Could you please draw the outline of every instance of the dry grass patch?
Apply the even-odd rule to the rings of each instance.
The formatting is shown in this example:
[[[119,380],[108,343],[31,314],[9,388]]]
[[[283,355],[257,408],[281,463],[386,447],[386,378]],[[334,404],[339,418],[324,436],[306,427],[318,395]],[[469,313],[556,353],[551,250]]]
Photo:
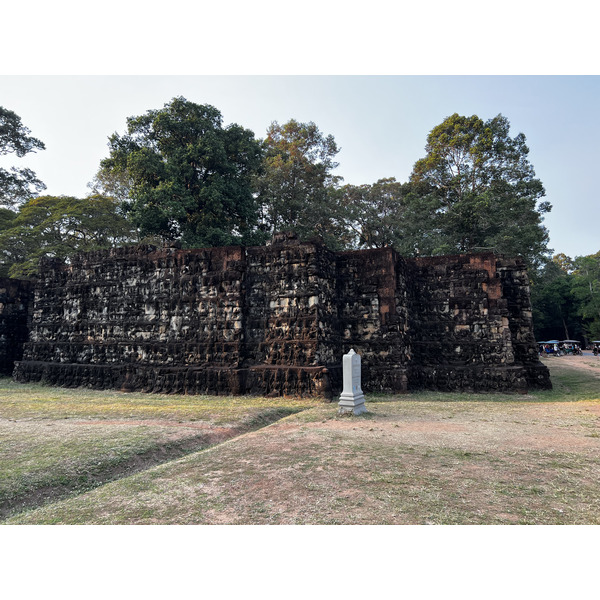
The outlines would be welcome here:
[[[181,524],[600,524],[600,384],[597,373],[568,361],[549,361],[555,390],[522,395],[441,394],[428,392],[399,396],[369,397],[368,414],[357,417],[338,417],[336,404],[317,404],[263,428],[74,497],[10,518],[7,523]]]
[[[370,404],[367,417],[337,418],[330,406],[316,407],[205,451],[111,484],[80,497],[50,506],[11,521],[21,523],[180,524],[528,524],[596,524],[600,522],[600,442],[588,434],[599,431],[598,403],[547,404],[515,403],[508,405],[461,402],[443,404],[406,402]],[[547,413],[559,410],[555,421]]]
[[[166,396],[83,390],[69,390],[39,385],[18,385],[5,378],[0,380],[0,516],[5,516],[68,495],[77,494],[107,482],[210,446],[315,404],[319,400],[249,398],[245,397],[230,398],[203,396]]]
[[[241,396],[217,396],[126,393],[109,390],[96,391],[83,388],[59,388],[36,384],[18,384],[7,378],[0,378],[0,417],[7,419],[93,419],[106,420],[141,419],[189,422],[202,421],[215,425],[233,425],[272,410],[284,410],[292,413],[320,403],[320,399],[272,398]]]

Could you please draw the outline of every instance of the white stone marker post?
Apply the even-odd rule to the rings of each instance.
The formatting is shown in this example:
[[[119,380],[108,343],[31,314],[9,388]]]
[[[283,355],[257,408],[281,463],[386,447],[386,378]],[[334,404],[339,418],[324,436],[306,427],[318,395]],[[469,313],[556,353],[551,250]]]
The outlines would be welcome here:
[[[338,414],[344,414],[351,413],[358,415],[367,412],[365,405],[365,398],[361,388],[361,357],[351,349],[347,354],[343,356],[343,390],[338,405],[339,405]]]

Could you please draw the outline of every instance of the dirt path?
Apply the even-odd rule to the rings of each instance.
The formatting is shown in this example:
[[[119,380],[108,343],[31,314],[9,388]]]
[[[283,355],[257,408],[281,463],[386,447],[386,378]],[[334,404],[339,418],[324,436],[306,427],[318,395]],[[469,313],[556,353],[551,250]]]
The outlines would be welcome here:
[[[560,365],[593,374],[600,379],[600,356],[595,356],[590,352],[584,352],[583,356],[566,356],[547,358],[542,359],[542,363],[548,366],[553,365],[559,366]]]

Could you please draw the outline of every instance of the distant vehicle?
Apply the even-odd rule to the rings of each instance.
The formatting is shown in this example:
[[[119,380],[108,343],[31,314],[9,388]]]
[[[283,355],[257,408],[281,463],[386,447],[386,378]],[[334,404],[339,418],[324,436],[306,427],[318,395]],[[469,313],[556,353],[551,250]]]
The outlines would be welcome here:
[[[551,341],[539,342],[538,343],[540,351],[540,355],[547,356],[561,356],[562,354],[559,346],[560,342],[557,340],[549,340]]]
[[[568,355],[582,355],[582,352],[580,342],[577,340],[562,340],[559,344],[559,349],[563,354]]]
[[[593,347],[593,352],[594,356],[598,356],[598,355],[600,352],[600,340],[595,340],[597,341],[592,341]]]

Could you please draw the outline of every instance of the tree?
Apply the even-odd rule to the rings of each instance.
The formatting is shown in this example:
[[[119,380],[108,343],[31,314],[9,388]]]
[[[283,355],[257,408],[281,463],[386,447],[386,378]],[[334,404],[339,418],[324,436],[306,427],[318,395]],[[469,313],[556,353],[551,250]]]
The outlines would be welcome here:
[[[17,216],[17,213],[11,210],[4,208],[0,208],[0,236],[8,229],[11,227],[14,221]],[[0,277],[9,277],[9,271],[11,264],[5,263],[4,264],[0,258]]]
[[[17,212],[9,209],[4,208],[0,208],[0,232],[1,232],[9,228],[14,220],[17,216]]]
[[[524,134],[520,133],[512,139],[509,134],[510,125],[506,118],[499,115],[485,122],[476,116],[466,117],[454,114],[432,130],[427,139],[426,156],[415,163],[411,177],[412,183],[428,185],[430,198],[429,229],[440,232],[439,245],[434,250],[435,254],[478,251],[488,249],[512,255],[522,255],[533,268],[546,261],[548,234],[542,223],[543,214],[551,210],[550,203],[539,201],[546,193],[527,158],[529,152]]]
[[[391,246],[404,256],[413,256],[421,253],[430,254],[439,244],[439,233],[431,228],[428,216],[432,211],[431,203],[436,201],[427,192],[427,186],[411,183],[400,183],[394,178],[384,178],[375,183],[357,186],[347,185],[340,188],[341,202],[341,209],[344,215],[346,226],[353,234],[352,247],[377,248]]]
[[[340,236],[344,236],[343,218],[339,211],[339,198],[334,191],[341,178],[333,175],[332,171],[339,165],[333,160],[339,151],[333,136],[323,134],[313,122],[301,123],[293,119],[282,125],[274,121],[269,128],[264,143],[266,150],[263,173],[259,181],[259,198],[263,211],[263,228],[269,233],[285,230],[295,231],[303,240],[318,235],[334,250],[341,244]]]
[[[259,171],[262,158],[262,148],[252,132],[235,124],[223,128],[221,112],[209,105],[199,105],[178,96],[160,110],[149,110],[145,115],[127,118],[127,133],[121,136],[115,133],[109,139],[110,156],[102,161],[96,182],[100,190],[128,194],[125,210],[144,236],[157,236],[166,240],[180,239],[185,247],[216,246],[251,242],[255,239],[258,220],[258,208],[253,194],[255,178]]]
[[[580,303],[579,313],[582,317],[585,330],[592,339],[600,339],[600,252],[592,255],[576,257],[573,263],[574,268],[573,275],[572,292],[574,296]]]
[[[406,184],[401,184],[394,178],[379,179],[375,184],[351,185],[346,185],[341,188],[342,205],[345,210],[346,222],[347,226],[354,234],[354,241],[353,246],[368,248],[379,248],[396,245],[404,219],[406,208],[405,196]]]
[[[575,267],[573,259],[563,253],[559,253],[552,257],[552,262],[556,263],[565,273],[570,274],[575,270]]]
[[[0,156],[14,154],[20,158],[31,152],[35,152],[38,149],[45,149],[45,145],[40,140],[29,135],[31,130],[22,125],[21,118],[15,113],[0,106]],[[46,187],[39,179],[31,169],[11,167],[10,171],[0,167],[0,205],[7,207],[12,207],[25,200],[36,195]]]
[[[96,195],[84,199],[62,196],[44,196],[31,199],[21,206],[17,214],[0,233],[0,268],[12,277],[30,276],[37,272],[39,260],[43,255],[67,259],[78,252],[110,247],[123,243],[131,243],[137,239],[137,234],[131,225],[119,211],[117,203],[114,199]]]
[[[531,297],[535,335],[538,341],[543,341],[553,339],[583,339],[585,332],[583,328],[580,313],[580,303],[573,293],[573,277],[563,266],[572,262],[570,258],[563,254],[559,254],[531,275],[532,280],[531,291]]]

